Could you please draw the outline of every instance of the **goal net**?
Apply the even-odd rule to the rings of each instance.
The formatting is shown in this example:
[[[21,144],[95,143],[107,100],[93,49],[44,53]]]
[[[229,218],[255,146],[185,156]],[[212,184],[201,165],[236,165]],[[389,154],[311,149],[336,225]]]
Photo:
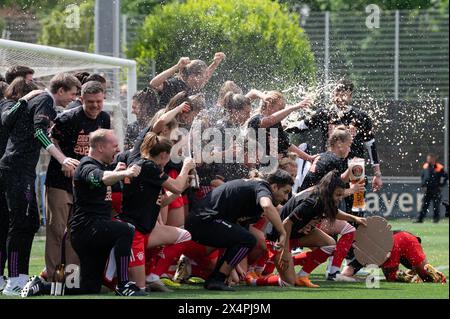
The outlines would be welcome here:
[[[10,67],[16,65],[23,65],[32,68],[35,72],[34,77],[46,85],[53,75],[62,72],[68,72],[73,73],[81,71],[86,71],[90,73],[99,73],[105,76],[107,83],[107,90],[104,110],[110,114],[112,118],[112,125],[122,144],[126,128],[126,124],[133,121],[131,110],[131,99],[136,90],[136,61],[111,57],[58,48],[15,41],[0,39],[0,74],[4,75],[6,70]]]
[[[86,71],[90,73],[99,73],[105,76],[107,83],[107,89],[104,110],[111,115],[111,124],[119,140],[122,149],[127,124],[135,120],[131,113],[132,97],[136,90],[136,61],[111,57],[52,47],[8,40],[0,39],[0,74],[4,75],[7,69],[12,66],[19,65],[28,66],[35,71],[34,78],[45,85],[47,85],[52,76],[61,72],[75,73],[81,71]],[[42,218],[42,224],[46,224],[45,215],[44,185],[45,175],[49,160],[49,154],[43,150],[37,169],[38,178],[36,184],[39,206]]]

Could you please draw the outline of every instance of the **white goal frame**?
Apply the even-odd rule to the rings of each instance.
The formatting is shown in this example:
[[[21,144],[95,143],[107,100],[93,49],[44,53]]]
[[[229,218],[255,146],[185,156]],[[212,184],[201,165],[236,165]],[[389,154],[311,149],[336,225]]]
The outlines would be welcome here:
[[[127,82],[127,122],[130,123],[134,117],[131,112],[132,98],[137,89],[137,84],[136,61],[132,60],[76,51],[60,48],[16,41],[0,39],[0,49],[10,49],[23,52],[37,53],[51,59],[52,57],[67,58],[82,62],[79,66],[74,66],[64,67],[60,72],[67,72],[81,70],[89,68],[94,68],[117,69],[126,68]],[[46,71],[45,67],[37,68],[33,68],[32,64],[23,64],[32,68],[36,71],[35,77],[48,76],[59,72],[55,69]],[[125,132],[123,125],[123,119],[115,121],[116,129],[119,135],[120,144],[122,145]],[[3,70],[13,65],[0,53],[0,70]]]

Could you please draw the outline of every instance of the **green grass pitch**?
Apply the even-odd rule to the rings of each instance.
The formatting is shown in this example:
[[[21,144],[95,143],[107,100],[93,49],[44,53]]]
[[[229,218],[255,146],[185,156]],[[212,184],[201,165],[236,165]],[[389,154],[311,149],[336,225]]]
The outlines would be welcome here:
[[[204,290],[201,286],[189,285],[183,285],[179,288],[175,288],[173,293],[151,293],[145,298],[158,299],[164,298],[179,299],[298,299],[449,299],[449,290],[447,285],[435,284],[416,284],[388,283],[382,280],[379,288],[367,289],[365,282],[353,283],[341,283],[327,282],[324,278],[325,266],[321,265],[311,276],[313,282],[318,284],[322,287],[316,289],[300,288],[258,287],[238,286],[235,292],[216,292]],[[429,262],[445,273],[448,278],[449,272],[449,224],[447,219],[438,224],[433,224],[429,221],[423,224],[412,224],[410,220],[403,220],[390,221],[394,229],[407,230],[421,237],[423,246]],[[44,238],[37,237],[33,245],[30,269],[30,274],[38,274],[44,266]],[[49,298],[88,299],[118,298],[112,293],[107,293],[95,296],[59,297],[34,297],[37,298]],[[0,295],[0,299],[13,298]]]

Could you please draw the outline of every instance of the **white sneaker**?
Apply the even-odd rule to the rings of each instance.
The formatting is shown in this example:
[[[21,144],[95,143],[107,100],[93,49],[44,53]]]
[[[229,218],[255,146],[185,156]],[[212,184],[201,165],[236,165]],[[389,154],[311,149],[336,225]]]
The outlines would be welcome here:
[[[7,282],[7,277],[2,275],[1,277],[0,275],[0,294],[3,291],[6,286]]]
[[[358,281],[354,278],[350,277],[340,274],[336,274],[335,279],[334,277],[334,281],[339,282],[356,282]]]
[[[3,295],[12,296],[20,296],[22,290],[25,286],[29,280],[29,276],[27,275],[19,275],[19,277],[17,277],[9,278],[7,282],[6,286],[3,291]]]

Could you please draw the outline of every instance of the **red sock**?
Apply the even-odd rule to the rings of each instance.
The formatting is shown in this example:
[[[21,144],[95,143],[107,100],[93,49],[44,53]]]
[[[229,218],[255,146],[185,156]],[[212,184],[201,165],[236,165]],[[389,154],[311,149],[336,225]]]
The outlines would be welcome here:
[[[343,235],[340,237],[337,243],[335,253],[334,251],[332,266],[334,266],[340,268],[344,258],[346,257],[352,245],[354,237],[355,232],[351,232]]]
[[[176,265],[180,256],[182,255],[185,249],[185,245],[186,241],[181,243],[168,245],[164,247],[160,253],[160,257],[157,262],[154,272],[156,275],[160,276],[163,274],[174,275]],[[174,265],[175,267],[170,267]]]
[[[145,257],[145,272],[146,276],[151,275],[149,274],[154,273],[157,262],[159,258],[160,258],[159,253],[162,249],[158,247],[157,248],[153,248],[146,250]]]
[[[256,286],[279,286],[279,276],[277,275],[269,275],[267,276],[266,276],[256,279]]]
[[[319,249],[315,249],[310,253],[302,270],[307,273],[312,273],[312,271],[327,260],[330,255],[324,252],[323,250]]]
[[[293,257],[294,264],[295,266],[299,265],[304,266],[305,264],[312,252],[310,251],[306,252],[302,252],[294,256]]]

